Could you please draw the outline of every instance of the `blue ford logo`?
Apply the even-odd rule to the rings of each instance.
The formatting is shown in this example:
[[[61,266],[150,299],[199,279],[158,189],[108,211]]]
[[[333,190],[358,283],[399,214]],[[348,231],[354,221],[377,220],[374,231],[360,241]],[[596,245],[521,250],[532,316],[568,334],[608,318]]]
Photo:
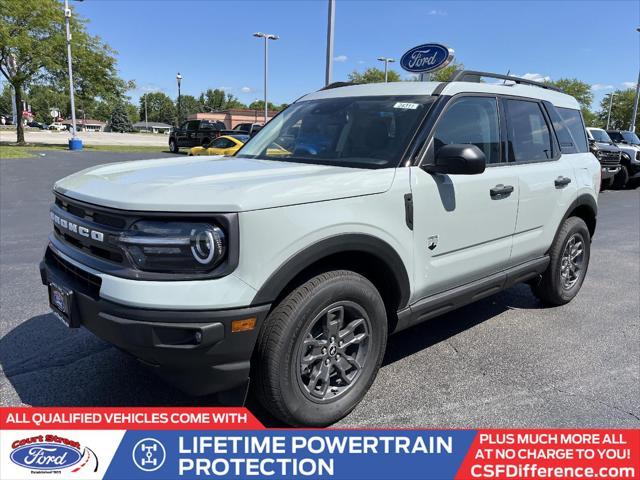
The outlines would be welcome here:
[[[20,466],[34,470],[43,470],[47,471],[60,470],[71,466],[79,462],[82,456],[80,451],[72,447],[64,445],[49,443],[37,443],[20,447],[13,450],[10,456],[11,461]]]
[[[439,44],[424,44],[413,48],[406,52],[400,60],[400,64],[403,69],[410,72],[419,73],[430,72],[446,66],[453,60],[453,51],[447,47]]]

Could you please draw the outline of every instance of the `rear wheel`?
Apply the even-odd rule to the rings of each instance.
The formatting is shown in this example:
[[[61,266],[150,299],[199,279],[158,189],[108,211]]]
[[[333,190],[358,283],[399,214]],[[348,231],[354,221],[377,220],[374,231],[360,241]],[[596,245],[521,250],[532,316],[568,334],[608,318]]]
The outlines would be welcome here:
[[[172,153],[178,153],[179,151],[179,149],[177,143],[175,139],[170,139],[169,142],[169,148]]]
[[[367,279],[351,271],[333,271],[316,276],[293,291],[276,306],[267,319],[258,340],[254,373],[257,397],[264,407],[277,417],[291,425],[326,426],[344,417],[358,404],[373,382],[383,358],[386,345],[387,322],[384,304],[377,290]]]
[[[627,184],[629,179],[629,175],[628,170],[626,166],[622,165],[620,170],[615,176],[612,183],[612,187],[615,189],[624,189]]]
[[[566,304],[576,296],[580,289],[586,275],[590,257],[590,234],[586,224],[580,217],[569,217],[562,225],[549,252],[550,262],[546,270],[538,281],[531,284],[533,293],[545,304],[556,306]]]

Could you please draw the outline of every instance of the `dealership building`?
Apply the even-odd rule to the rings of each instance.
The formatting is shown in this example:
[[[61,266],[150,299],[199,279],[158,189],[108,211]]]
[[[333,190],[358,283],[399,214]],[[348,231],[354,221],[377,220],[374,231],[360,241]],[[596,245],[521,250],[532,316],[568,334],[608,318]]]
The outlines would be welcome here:
[[[243,123],[264,123],[264,110],[246,109],[229,109],[212,112],[195,113],[187,116],[187,120],[199,120],[222,121],[225,125],[227,129],[232,129],[237,125]],[[271,118],[279,112],[275,110],[268,111],[268,117]]]

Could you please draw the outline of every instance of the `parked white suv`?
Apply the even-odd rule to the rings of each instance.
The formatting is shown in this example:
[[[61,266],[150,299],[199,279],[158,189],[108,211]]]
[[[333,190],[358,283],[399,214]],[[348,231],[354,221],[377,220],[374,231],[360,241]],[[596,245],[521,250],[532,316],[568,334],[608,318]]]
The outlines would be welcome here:
[[[477,83],[478,72],[463,72],[450,82],[405,82],[328,88],[302,97],[274,118],[233,157],[170,158],[113,164],[88,169],[56,182],[51,215],[54,228],[40,269],[55,313],[71,327],[83,326],[141,360],[170,382],[193,394],[205,394],[246,385],[250,376],[261,404],[282,420],[292,425],[327,425],[343,417],[357,405],[373,381],[383,359],[388,335],[526,280],[544,304],[561,305],[575,298],[585,278],[596,221],[600,166],[589,150],[578,102],[570,96],[530,81],[508,77],[516,85]]]

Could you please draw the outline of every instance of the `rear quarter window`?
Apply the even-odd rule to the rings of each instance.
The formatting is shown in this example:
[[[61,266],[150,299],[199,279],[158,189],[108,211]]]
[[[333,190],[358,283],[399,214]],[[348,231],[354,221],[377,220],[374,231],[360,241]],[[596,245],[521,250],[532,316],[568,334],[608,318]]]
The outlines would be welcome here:
[[[556,108],[562,118],[572,137],[579,153],[588,153],[589,151],[586,131],[580,110],[566,108]]]

